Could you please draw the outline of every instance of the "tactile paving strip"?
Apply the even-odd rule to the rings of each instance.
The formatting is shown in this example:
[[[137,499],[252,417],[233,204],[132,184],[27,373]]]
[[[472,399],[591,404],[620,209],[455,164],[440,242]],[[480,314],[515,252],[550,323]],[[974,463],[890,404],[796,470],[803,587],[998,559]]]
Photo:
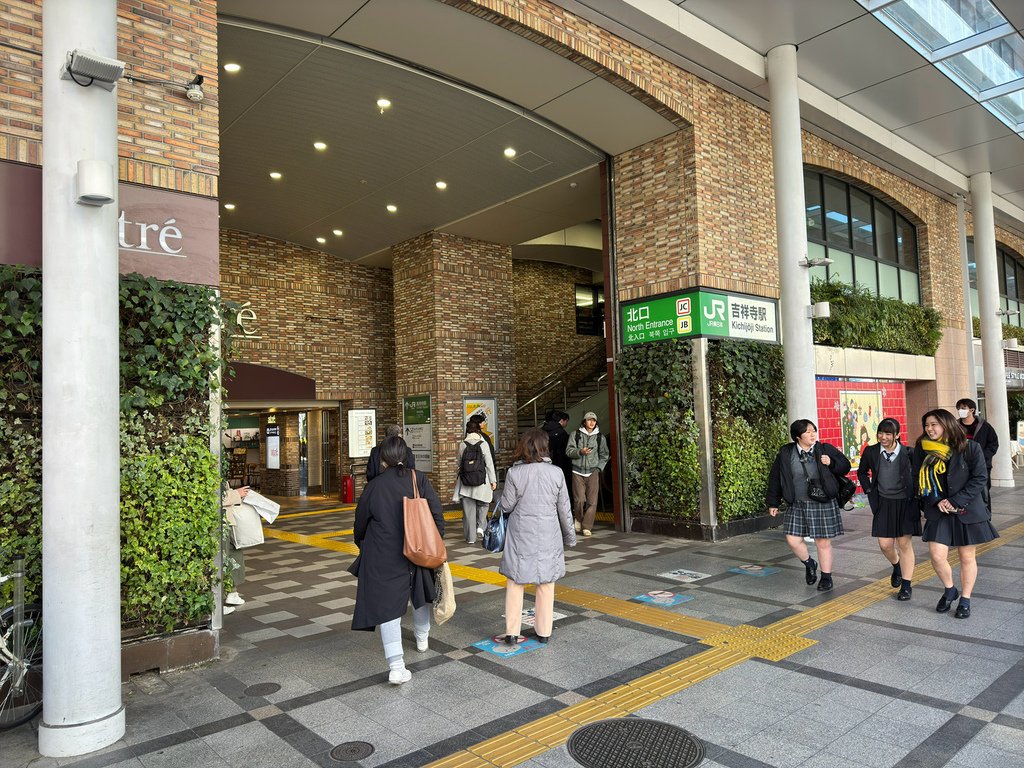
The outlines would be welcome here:
[[[583,727],[574,732],[568,741],[567,747],[570,754],[576,761],[587,768],[633,768],[638,765],[647,768],[692,768],[703,760],[705,752],[703,744],[691,734],[679,727],[658,721],[638,718],[630,718],[597,722]]]
[[[702,642],[708,646],[728,648],[756,657],[772,661],[779,661],[797,652],[814,645],[817,641],[793,634],[745,625],[740,625],[723,632],[704,638]]]

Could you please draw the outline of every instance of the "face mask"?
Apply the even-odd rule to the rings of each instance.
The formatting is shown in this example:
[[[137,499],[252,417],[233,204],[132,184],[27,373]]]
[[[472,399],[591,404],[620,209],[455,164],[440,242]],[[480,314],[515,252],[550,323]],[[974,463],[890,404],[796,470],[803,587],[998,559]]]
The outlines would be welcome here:
[[[960,418],[967,418],[969,414],[969,410],[967,409],[958,409],[958,414]]]

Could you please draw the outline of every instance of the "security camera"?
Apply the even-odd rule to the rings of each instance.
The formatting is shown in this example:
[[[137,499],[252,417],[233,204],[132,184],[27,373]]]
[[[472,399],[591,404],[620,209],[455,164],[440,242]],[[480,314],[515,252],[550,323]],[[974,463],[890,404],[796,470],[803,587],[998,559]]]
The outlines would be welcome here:
[[[204,79],[203,75],[196,75],[186,86],[186,90],[185,95],[189,100],[197,103],[203,101],[205,95],[202,86]]]

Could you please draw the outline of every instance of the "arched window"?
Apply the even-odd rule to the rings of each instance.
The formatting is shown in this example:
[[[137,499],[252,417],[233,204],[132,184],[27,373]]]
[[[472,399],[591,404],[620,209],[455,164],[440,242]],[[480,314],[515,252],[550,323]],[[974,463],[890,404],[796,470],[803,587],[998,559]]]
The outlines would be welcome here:
[[[1002,323],[1023,327],[1022,316],[1024,309],[1024,260],[1020,255],[997,243],[998,290],[1000,297],[1000,306],[1004,311],[1017,314],[1006,314],[1001,317]],[[969,238],[967,243],[972,315],[979,316],[978,295],[976,280],[976,266],[973,238]]]
[[[812,171],[805,171],[804,177],[809,260],[829,258],[832,264],[810,268],[811,278],[856,284],[879,296],[896,298],[908,303],[920,304],[916,229],[914,225],[888,205],[870,194],[839,179]]]

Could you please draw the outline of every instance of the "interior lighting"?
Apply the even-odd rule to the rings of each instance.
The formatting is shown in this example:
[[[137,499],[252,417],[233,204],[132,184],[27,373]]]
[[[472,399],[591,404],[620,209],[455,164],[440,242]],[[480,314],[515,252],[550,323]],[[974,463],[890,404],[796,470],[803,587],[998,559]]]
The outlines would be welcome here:
[[[376,105],[379,109],[382,116],[385,110],[391,107],[391,101],[385,98],[381,98],[376,101]]]
[[[270,178],[274,180],[279,180],[283,177],[281,173],[276,171],[273,171],[269,173]]]
[[[343,230],[339,229],[335,229],[334,228],[333,233],[335,236],[340,237],[343,235]]]
[[[233,203],[224,203],[224,208],[229,211],[232,211],[236,209],[236,205]]]
[[[226,63],[223,68],[226,72],[231,73],[236,73],[240,71],[241,67],[238,63]]]
[[[325,244],[326,242],[326,238],[322,237],[317,237],[316,240],[319,244]]]
[[[515,149],[511,147],[505,148],[503,153],[505,157],[510,159],[515,157],[517,153]]]
[[[312,144],[317,151],[323,151],[327,149],[327,144],[322,141],[316,141]]]
[[[448,187],[446,182],[442,180],[438,180],[435,184],[436,188],[439,190],[444,190]]]
[[[398,209],[396,205],[392,204],[388,204],[385,209],[390,213],[396,213]]]

